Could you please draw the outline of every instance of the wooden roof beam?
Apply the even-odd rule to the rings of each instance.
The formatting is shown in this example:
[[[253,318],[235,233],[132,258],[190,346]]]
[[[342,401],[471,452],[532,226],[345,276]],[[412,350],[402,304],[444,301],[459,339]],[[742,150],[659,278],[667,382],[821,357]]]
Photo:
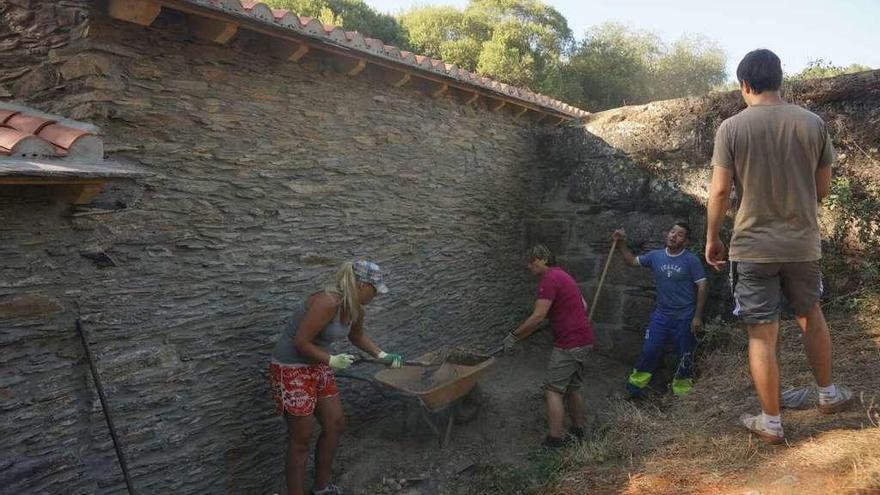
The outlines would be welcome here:
[[[143,26],[149,26],[157,18],[161,11],[161,5],[155,1],[149,0],[109,0],[108,5],[108,12],[111,17]]]
[[[308,45],[304,43],[299,43],[287,40],[275,38],[270,38],[270,51],[273,56],[282,60],[293,62],[297,62],[308,53],[310,49]]]
[[[337,54],[332,54],[328,53],[326,55],[332,67],[339,72],[349,76],[355,76],[363,72],[367,65],[366,59],[359,57],[353,57]]]
[[[220,21],[212,18],[195,15],[187,15],[187,22],[191,34],[196,37],[205,40],[220,44],[225,44],[234,37],[238,30],[238,24]]]

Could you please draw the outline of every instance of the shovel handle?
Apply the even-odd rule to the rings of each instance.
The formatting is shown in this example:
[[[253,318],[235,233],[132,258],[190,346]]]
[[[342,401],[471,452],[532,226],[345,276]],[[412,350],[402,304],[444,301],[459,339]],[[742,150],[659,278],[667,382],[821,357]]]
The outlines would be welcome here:
[[[612,259],[618,240],[614,239],[611,245],[608,256],[598,283],[591,306],[590,305],[588,320],[592,323],[594,313],[599,300],[599,296]]]
[[[504,346],[499,346],[499,347],[490,352],[489,352],[488,356],[491,357],[493,357],[503,352],[504,350]]]

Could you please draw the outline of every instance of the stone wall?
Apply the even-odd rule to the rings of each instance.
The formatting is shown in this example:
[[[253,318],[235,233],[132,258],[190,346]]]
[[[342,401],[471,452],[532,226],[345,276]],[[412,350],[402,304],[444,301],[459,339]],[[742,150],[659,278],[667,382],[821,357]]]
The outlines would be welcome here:
[[[544,241],[561,254],[560,263],[576,275],[590,301],[610,247],[610,233],[616,227],[626,227],[634,252],[662,247],[666,230],[677,220],[685,220],[693,227],[692,250],[702,258],[705,230],[705,205],[711,173],[710,162],[715,130],[722,121],[745,107],[738,91],[697,98],[687,98],[614,109],[589,116],[581,126],[572,126],[541,141],[541,156],[548,160],[544,167],[542,208],[527,223],[530,242]],[[872,190],[876,201],[880,194],[880,70],[786,85],[785,97],[819,114],[827,122],[839,154],[835,177],[850,177],[867,185],[865,195]],[[610,355],[629,363],[636,358],[654,298],[653,280],[647,270],[626,267],[615,254],[595,314],[600,346]],[[730,316],[730,297],[725,275],[709,271],[710,294],[706,315]],[[840,237],[834,211],[823,211],[821,216],[825,240]],[[844,240],[855,238],[844,234]]]
[[[244,31],[227,47],[191,40],[180,16],[166,9],[151,29],[110,20],[87,1],[46,2],[17,0],[0,5],[0,88],[4,98],[48,112],[93,123],[102,128],[109,160],[134,164],[154,175],[142,181],[113,185],[87,209],[71,211],[45,187],[0,188],[0,346],[0,439],[0,494],[121,493],[125,490],[73,322],[80,317],[87,330],[139,494],[255,494],[279,492],[285,435],[281,420],[274,416],[265,377],[269,351],[294,301],[321,287],[342,260],[366,256],[384,266],[391,291],[368,307],[366,330],[385,349],[411,356],[445,345],[491,346],[530,309],[530,282],[520,258],[524,245],[522,217],[538,206],[536,130],[525,122],[449,99],[432,99],[414,89],[393,88],[368,75],[347,78],[315,59],[296,64],[267,59],[257,40]],[[380,410],[364,383],[343,382],[345,405],[355,424]]]

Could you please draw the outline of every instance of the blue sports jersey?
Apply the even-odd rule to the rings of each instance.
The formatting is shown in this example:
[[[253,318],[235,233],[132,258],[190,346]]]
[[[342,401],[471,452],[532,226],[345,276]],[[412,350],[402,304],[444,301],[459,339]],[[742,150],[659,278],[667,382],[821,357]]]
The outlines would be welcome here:
[[[665,249],[658,249],[639,256],[637,260],[640,265],[652,269],[655,276],[657,291],[656,310],[665,316],[674,319],[692,318],[696,308],[696,290],[693,284],[705,280],[705,274],[702,264],[694,254],[686,250],[674,256],[670,256]]]

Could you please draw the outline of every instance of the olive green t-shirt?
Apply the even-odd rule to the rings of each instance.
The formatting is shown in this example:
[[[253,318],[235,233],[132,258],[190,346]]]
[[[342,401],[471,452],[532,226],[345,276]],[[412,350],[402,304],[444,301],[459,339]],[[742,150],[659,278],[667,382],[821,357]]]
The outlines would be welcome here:
[[[821,258],[821,248],[818,224],[818,204],[815,175],[817,168],[831,165],[836,157],[830,136],[822,119],[813,113],[793,104],[751,106],[721,123],[715,137],[712,166],[733,169],[737,209],[730,249],[730,260],[763,263],[813,261]]]

